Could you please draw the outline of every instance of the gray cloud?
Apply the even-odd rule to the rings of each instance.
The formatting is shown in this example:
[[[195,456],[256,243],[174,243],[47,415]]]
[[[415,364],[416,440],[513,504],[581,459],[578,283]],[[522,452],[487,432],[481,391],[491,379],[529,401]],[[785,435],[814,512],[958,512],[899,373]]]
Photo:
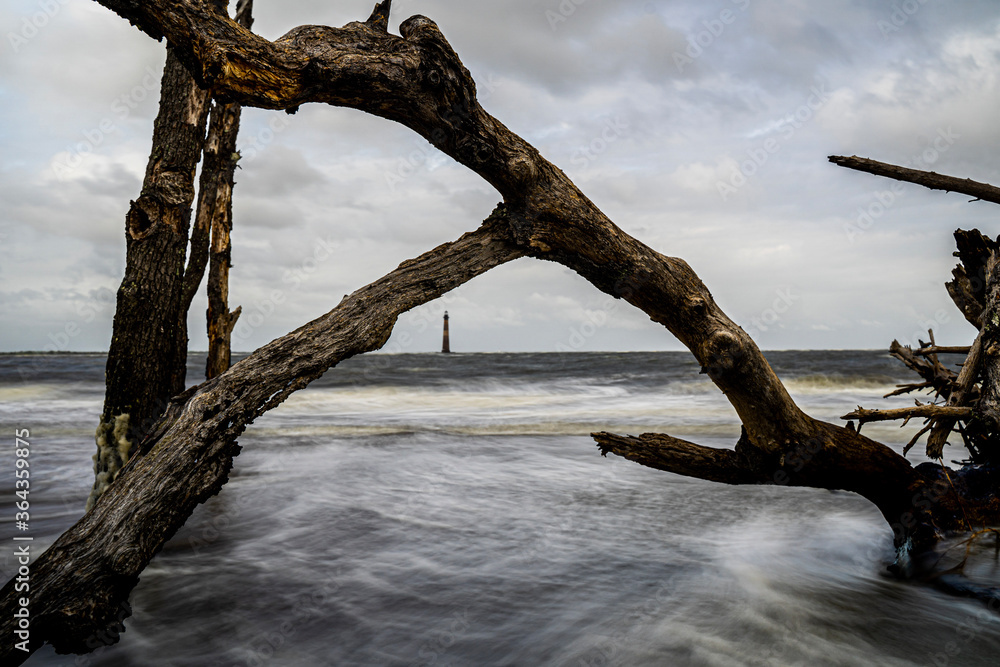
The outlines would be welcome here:
[[[994,216],[988,205],[907,185],[869,224],[862,216],[888,191],[889,181],[832,167],[828,153],[856,153],[906,165],[933,155],[927,168],[998,183],[996,110],[1000,105],[1000,20],[993,1],[926,2],[910,15],[892,17],[898,2],[731,0],[705,2],[514,0],[508,2],[397,0],[392,27],[416,12],[435,19],[477,79],[485,107],[559,165],[616,223],[656,249],[688,259],[729,313],[765,347],[880,347],[934,324],[940,342],[967,343],[971,333],[941,288],[952,266],[950,232],[957,226],[989,228]],[[0,294],[5,349],[38,348],[75,322],[81,331],[67,343],[72,350],[106,347],[114,306],[93,296],[115,293],[124,261],[123,215],[138,191],[148,152],[164,48],[95,3],[68,3],[16,51],[7,35],[0,71]],[[330,309],[343,296],[401,262],[477,226],[499,200],[491,187],[407,129],[351,110],[309,105],[293,116],[247,108],[238,146],[245,157],[237,174],[231,299],[261,321],[243,332],[242,347],[253,348]],[[624,303],[607,301],[586,282],[556,265],[523,259],[477,279],[451,297],[402,316],[393,341],[409,331],[408,351],[436,349],[439,311],[449,308],[459,349],[556,349],[575,340],[586,322],[603,321],[581,340],[581,349],[678,349],[670,334]],[[338,25],[368,17],[373,0],[258,2],[255,30],[271,39],[302,23]],[[25,1],[0,8],[0,24],[14,32],[38,5]],[[790,302],[775,322],[768,313],[783,293]],[[202,331],[203,304],[192,308],[192,332]],[[719,186],[735,179],[743,184],[723,198]],[[754,163],[769,138],[779,147]],[[823,100],[810,107],[817,86]]]

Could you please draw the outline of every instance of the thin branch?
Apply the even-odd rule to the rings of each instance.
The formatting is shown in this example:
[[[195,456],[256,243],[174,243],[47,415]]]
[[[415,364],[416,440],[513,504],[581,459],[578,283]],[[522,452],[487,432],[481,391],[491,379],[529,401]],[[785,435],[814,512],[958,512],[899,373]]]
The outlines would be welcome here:
[[[934,388],[933,384],[929,382],[924,382],[922,383],[897,385],[897,389],[884,395],[883,398],[888,398],[899,395],[902,395],[923,389]]]
[[[972,407],[952,407],[928,404],[907,408],[883,410],[858,408],[858,409],[841,417],[843,420],[856,419],[862,424],[877,421],[886,421],[918,417],[923,418],[949,418],[955,420],[972,418]]]
[[[915,372],[935,389],[936,394],[942,396],[947,399],[950,395],[955,380],[957,376],[955,372],[938,363],[934,363],[924,358],[918,358],[908,346],[903,346],[897,341],[893,339],[889,350],[891,355],[901,361],[910,369]]]
[[[967,194],[982,200],[1000,204],[1000,188],[984,183],[938,174],[934,172],[918,170],[858,157],[829,156],[829,161],[840,166],[902,181],[915,183],[931,189]]]
[[[927,424],[912,437],[910,441],[904,446],[903,451],[903,455],[905,456],[919,440],[921,436],[928,432],[932,429],[933,424]]]
[[[962,354],[967,355],[970,350],[970,346],[940,346],[933,345],[921,348],[913,351],[913,354],[919,356],[929,356],[939,354]]]
[[[969,403],[973,393],[973,386],[979,378],[982,362],[984,356],[982,347],[983,335],[981,330],[972,346],[948,399],[947,405],[953,407],[965,406]],[[957,420],[948,416],[937,419],[931,433],[928,437],[926,451],[928,457],[934,459],[941,458],[948,437],[954,428]]]

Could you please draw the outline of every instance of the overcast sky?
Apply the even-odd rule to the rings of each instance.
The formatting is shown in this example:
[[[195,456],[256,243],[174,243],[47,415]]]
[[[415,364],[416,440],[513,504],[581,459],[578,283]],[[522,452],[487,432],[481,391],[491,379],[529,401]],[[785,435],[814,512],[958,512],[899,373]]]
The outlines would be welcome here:
[[[894,337],[909,343],[933,325],[940,343],[967,344],[975,333],[950,302],[943,286],[954,263],[951,233],[958,226],[998,234],[996,206],[837,168],[825,156],[853,154],[999,184],[1000,6],[995,0],[712,0],[506,0],[396,0],[391,28],[418,12],[435,20],[477,80],[484,107],[542,151],[622,228],[659,251],[688,260],[724,309],[765,348],[885,348]],[[116,290],[124,272],[124,212],[139,193],[157,104],[165,48],[96,3],[80,0],[6,0],[0,11],[0,349],[107,350]],[[414,256],[478,226],[500,199],[490,186],[401,126],[351,110],[311,104],[295,115],[244,109],[237,177],[230,304],[244,306],[233,348],[250,350],[327,311],[347,294]],[[560,265],[523,259],[485,274],[440,301],[403,315],[386,350],[416,352],[439,348],[441,311],[450,311],[453,351],[681,349],[670,334],[629,305],[611,300]],[[257,2],[255,31],[272,40],[299,24],[341,25],[368,17],[374,0]],[[191,310],[192,349],[205,349],[203,295]]]

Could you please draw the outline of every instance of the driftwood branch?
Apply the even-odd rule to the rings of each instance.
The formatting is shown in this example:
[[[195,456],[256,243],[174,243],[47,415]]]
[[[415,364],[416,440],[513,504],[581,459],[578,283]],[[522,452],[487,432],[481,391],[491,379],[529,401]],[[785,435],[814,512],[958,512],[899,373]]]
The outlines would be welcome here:
[[[1000,204],[1000,188],[985,183],[943,175],[931,172],[908,168],[859,157],[829,156],[829,161],[840,166],[902,181],[915,183],[931,189],[941,190],[969,195],[981,200]]]
[[[967,407],[957,407],[927,404],[908,408],[883,410],[873,409],[865,409],[860,407],[856,410],[841,417],[841,419],[848,420],[857,419],[860,424],[877,421],[888,421],[901,419],[920,418],[948,418],[954,420],[971,418],[973,408]]]
[[[957,376],[955,372],[945,367],[935,359],[930,360],[917,356],[910,347],[901,345],[898,341],[893,340],[889,349],[890,354],[901,361],[908,368],[918,374],[925,382],[919,385],[912,385],[903,388],[908,391],[926,386],[935,390],[935,394],[947,399],[950,395],[952,388]],[[890,394],[907,393],[903,391],[897,391]]]
[[[973,387],[980,375],[983,356],[982,351],[982,333],[980,332],[972,346],[948,399],[947,406],[952,407],[958,407],[967,406],[973,393]],[[926,453],[929,458],[941,458],[943,454],[943,449],[948,437],[955,427],[957,419],[950,417],[943,417],[937,419],[927,439]]]
[[[932,346],[923,347],[913,351],[913,354],[919,356],[930,356],[940,354],[960,354],[967,355],[970,350],[970,346],[944,346],[930,345]]]
[[[663,434],[646,433],[639,436],[625,436],[604,432],[591,434],[597,443],[602,455],[606,456],[609,452],[646,466],[691,477],[728,484],[748,484],[769,483],[774,481],[752,470],[735,450],[709,448]]]

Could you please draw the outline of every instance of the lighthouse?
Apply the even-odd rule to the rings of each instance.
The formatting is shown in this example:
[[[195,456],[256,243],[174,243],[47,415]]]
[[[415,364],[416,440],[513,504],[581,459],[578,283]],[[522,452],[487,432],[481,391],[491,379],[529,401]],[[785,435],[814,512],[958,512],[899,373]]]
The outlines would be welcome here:
[[[449,330],[449,316],[446,310],[443,317],[443,330],[442,353],[450,353]]]

